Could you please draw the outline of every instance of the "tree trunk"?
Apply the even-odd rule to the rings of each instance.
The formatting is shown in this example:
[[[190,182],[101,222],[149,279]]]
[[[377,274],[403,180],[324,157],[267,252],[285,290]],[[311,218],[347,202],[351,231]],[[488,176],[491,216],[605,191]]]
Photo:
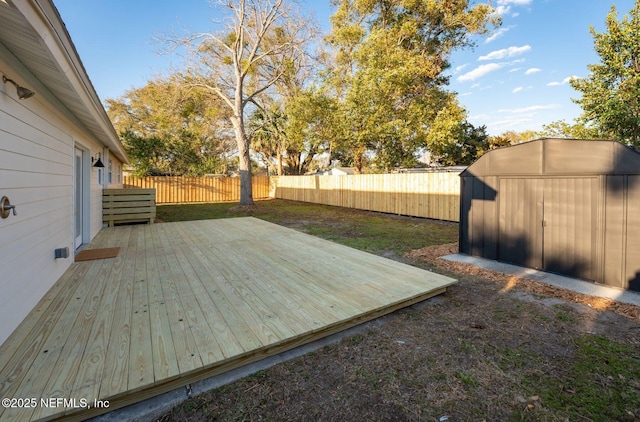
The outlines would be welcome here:
[[[364,163],[364,152],[359,149],[361,148],[359,148],[355,151],[353,159],[354,173],[360,175],[358,174],[362,174],[362,171]]]
[[[237,147],[238,147],[240,180],[240,205],[254,205],[252,194],[252,178],[249,141],[246,136],[244,130],[242,118],[236,118],[238,117],[232,119],[235,131]]]
[[[277,153],[277,174],[278,176],[282,176],[284,174],[283,161],[282,157],[282,153],[283,152],[279,151]]]
[[[247,148],[241,153],[239,149],[240,166],[239,164],[240,177],[240,205],[254,205],[252,193],[252,179],[251,164],[249,152],[249,148]]]

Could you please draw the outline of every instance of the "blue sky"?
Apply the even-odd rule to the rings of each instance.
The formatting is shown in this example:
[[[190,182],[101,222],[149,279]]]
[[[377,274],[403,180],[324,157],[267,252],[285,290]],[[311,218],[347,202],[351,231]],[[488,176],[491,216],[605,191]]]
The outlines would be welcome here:
[[[451,58],[450,89],[459,93],[459,101],[467,108],[469,121],[475,125],[486,125],[490,135],[497,135],[506,131],[540,130],[543,124],[562,119],[570,121],[581,114],[581,109],[570,100],[580,96],[567,82],[571,76],[588,76],[587,64],[598,62],[589,28],[591,24],[600,32],[605,30],[605,17],[614,3],[621,17],[633,7],[634,0],[493,0],[503,19],[502,27],[489,38],[479,38],[475,49],[456,52]],[[54,0],[74,42],[87,71],[101,99],[119,97],[129,89],[143,86],[148,80],[182,66],[180,54],[158,55],[161,46],[153,41],[157,35],[174,31],[182,35],[185,28],[198,33],[215,29],[215,12],[206,0],[165,1],[161,0]],[[330,30],[329,17],[332,11],[328,0],[307,0],[300,3],[314,17],[325,32]]]

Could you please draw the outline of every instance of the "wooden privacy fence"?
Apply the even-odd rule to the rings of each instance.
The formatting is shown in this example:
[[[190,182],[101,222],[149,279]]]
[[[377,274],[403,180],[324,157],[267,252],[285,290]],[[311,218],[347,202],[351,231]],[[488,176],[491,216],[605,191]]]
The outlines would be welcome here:
[[[238,202],[240,198],[240,179],[225,177],[198,177],[164,176],[146,177],[140,178],[125,176],[122,181],[125,188],[156,188],[156,203],[160,204],[181,203],[195,203]],[[252,178],[253,186],[253,195],[254,199],[268,198],[270,189],[268,176],[257,176]]]
[[[460,188],[459,174],[454,172],[432,173],[328,176],[307,176],[253,177],[253,198],[258,199],[270,197],[406,215],[452,221],[459,221]],[[142,178],[124,177],[124,187],[156,188],[156,204],[181,203],[198,203],[237,202],[240,198],[240,178],[196,177],[148,177]]]
[[[452,221],[459,221],[460,187],[459,173],[454,172],[436,173],[391,174],[369,175],[327,176],[277,176],[275,197],[285,199],[316,203],[405,215]]]

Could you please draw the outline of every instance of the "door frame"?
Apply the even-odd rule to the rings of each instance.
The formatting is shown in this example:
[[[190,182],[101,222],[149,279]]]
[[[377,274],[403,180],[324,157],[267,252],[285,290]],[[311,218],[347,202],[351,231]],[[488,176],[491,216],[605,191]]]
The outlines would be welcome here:
[[[90,178],[89,151],[78,144],[75,144],[73,158],[73,183],[72,230],[73,248],[76,252],[84,245],[88,243],[90,235]]]

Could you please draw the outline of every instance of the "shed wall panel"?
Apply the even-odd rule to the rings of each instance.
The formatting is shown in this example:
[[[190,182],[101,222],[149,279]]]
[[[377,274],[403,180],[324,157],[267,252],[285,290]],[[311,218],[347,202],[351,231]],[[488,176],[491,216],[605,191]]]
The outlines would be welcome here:
[[[626,283],[621,287],[636,291],[640,291],[640,176],[628,176],[628,193],[627,212],[626,255]]]
[[[484,251],[483,244],[484,246],[484,224],[485,220],[484,205],[484,189],[482,180],[478,179],[473,181],[473,193],[471,221],[470,222],[473,229],[473,236],[471,240],[471,255],[482,255]]]
[[[501,178],[499,184],[499,236],[498,259],[516,264],[534,268],[542,268],[542,254],[543,180],[539,179],[515,178]]]
[[[597,178],[552,178],[544,180],[544,238],[543,249],[545,270],[574,276],[591,280],[595,278],[595,192]]]
[[[625,176],[608,176],[606,185],[605,200],[606,207],[605,210],[604,245],[604,279],[607,284],[617,287],[623,287],[622,281],[624,276],[623,269],[625,250],[624,243],[626,228],[624,217],[626,213],[625,206]]]
[[[616,145],[610,142],[579,141],[556,140],[549,139],[544,142],[544,154],[543,163],[544,173],[548,175],[571,175],[598,174],[609,174],[615,169],[614,152]],[[584,164],[588,162],[588,166]]]
[[[466,253],[477,256],[482,256],[493,259],[497,259],[498,217],[497,194],[497,177],[477,178],[462,178],[461,188],[464,200],[461,201],[460,231],[460,251]]]
[[[530,142],[529,143],[519,144],[517,148],[511,147],[495,150],[498,154],[488,154],[482,157],[487,157],[486,164],[480,175],[511,175],[515,176],[522,175],[537,175],[542,174],[542,143]],[[486,161],[481,159],[478,161]]]
[[[460,218],[459,233],[459,249],[461,253],[471,254],[471,240],[473,236],[473,226],[470,224],[471,218],[473,195],[472,196],[474,180],[477,178],[471,177],[462,177],[461,182]]]
[[[497,259],[498,235],[498,218],[497,177],[485,177],[483,180],[483,190],[484,196],[482,201],[484,218],[482,239],[483,245],[483,256],[490,259]]]

